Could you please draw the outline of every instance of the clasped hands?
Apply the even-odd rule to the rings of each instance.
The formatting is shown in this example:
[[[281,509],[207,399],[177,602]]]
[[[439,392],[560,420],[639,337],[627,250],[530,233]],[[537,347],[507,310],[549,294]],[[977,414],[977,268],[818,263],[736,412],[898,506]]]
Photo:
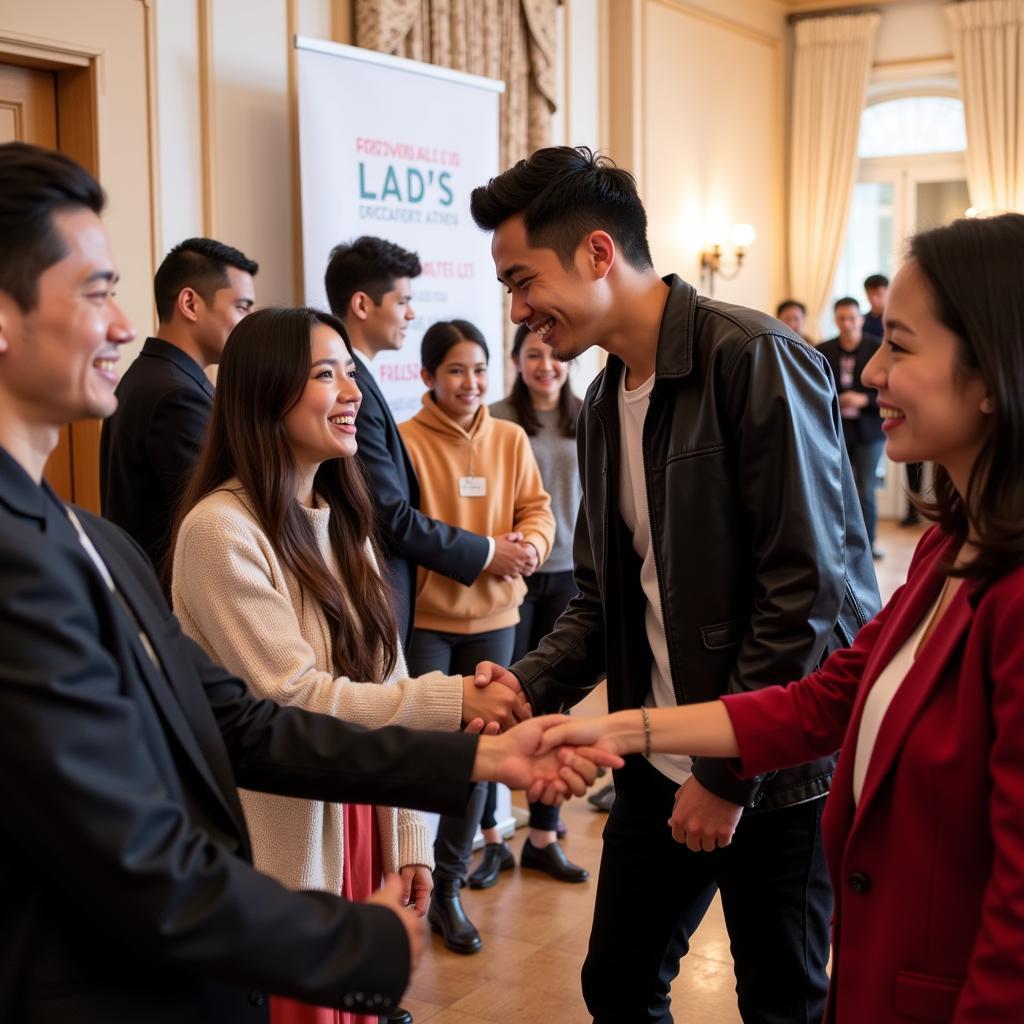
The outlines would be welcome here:
[[[521,532],[517,531],[494,537],[495,549],[492,558],[485,571],[507,583],[518,576],[530,576],[537,569],[539,562],[539,554],[533,543],[524,540]]]

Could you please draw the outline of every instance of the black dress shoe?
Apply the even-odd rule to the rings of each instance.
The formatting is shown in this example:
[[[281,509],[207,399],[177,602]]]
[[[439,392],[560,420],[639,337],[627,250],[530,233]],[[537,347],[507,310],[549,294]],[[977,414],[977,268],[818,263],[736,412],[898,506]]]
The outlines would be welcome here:
[[[586,881],[589,877],[589,871],[570,862],[557,841],[538,849],[527,839],[524,844],[520,860],[520,867],[543,871],[560,881],[578,883]]]
[[[436,878],[427,917],[432,929],[442,936],[445,946],[456,953],[468,955],[478,952],[482,947],[482,942],[478,931],[466,915],[462,907],[459,894],[462,882]]]
[[[468,877],[469,886],[474,889],[484,889],[494,886],[497,882],[501,871],[515,868],[515,861],[512,853],[504,842],[485,844],[481,861],[477,868]]]
[[[403,1008],[399,1007],[388,1016],[379,1018],[383,1024],[413,1024],[414,1019],[411,1013]]]

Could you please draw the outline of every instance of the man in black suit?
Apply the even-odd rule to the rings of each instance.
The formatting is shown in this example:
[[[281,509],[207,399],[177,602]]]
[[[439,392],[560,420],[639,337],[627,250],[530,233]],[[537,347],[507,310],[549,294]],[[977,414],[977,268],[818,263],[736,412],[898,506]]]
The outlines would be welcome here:
[[[254,281],[259,266],[237,249],[208,238],[191,238],[174,247],[166,256],[153,279],[159,325],[155,336],[147,339],[141,353],[124,374],[116,390],[118,410],[103,424],[100,459],[102,515],[126,530],[143,549],[159,571],[166,555],[174,512],[199,453],[205,435],[213,397],[213,387],[204,371],[219,362],[230,330],[255,305]]]
[[[331,311],[343,320],[358,359],[357,381],[363,397],[357,416],[358,455],[373,494],[390,580],[395,594],[400,636],[406,649],[412,632],[417,565],[441,573],[469,587],[484,570],[501,578],[529,574],[536,568],[536,552],[515,533],[489,539],[426,516],[419,511],[419,484],[390,409],[375,380],[371,362],[380,351],[401,349],[408,324],[416,317],[411,304],[411,280],[422,272],[417,255],[382,239],[366,236],[332,250],[324,282]]]
[[[112,296],[118,277],[102,222],[103,192],[88,173],[65,157],[23,143],[0,145],[0,468],[0,799],[4,810],[0,848],[0,1020],[26,1024],[144,1022],[148,1024],[229,1024],[267,1021],[267,991],[363,1013],[387,1013],[398,1001],[423,942],[413,917],[401,908],[396,878],[365,904],[351,904],[329,893],[290,892],[252,867],[249,840],[236,792],[238,786],[302,798],[416,806],[452,813],[465,804],[469,781],[490,778],[554,794],[592,781],[594,765],[568,751],[553,760],[534,759],[544,721],[535,719],[502,736],[421,733],[399,728],[372,731],[251,697],[243,682],[211,663],[181,632],[140,549],[115,525],[63,504],[43,481],[44,466],[64,424],[114,411],[117,351],[135,332]]]
[[[877,487],[876,471],[885,443],[877,401],[877,392],[862,383],[862,370],[880,346],[881,338],[864,332],[864,319],[856,299],[844,296],[834,303],[834,315],[839,335],[820,344],[818,349],[828,361],[836,384],[845,442],[853,473],[873,557],[877,560],[883,555],[876,545],[877,507],[875,492]]]

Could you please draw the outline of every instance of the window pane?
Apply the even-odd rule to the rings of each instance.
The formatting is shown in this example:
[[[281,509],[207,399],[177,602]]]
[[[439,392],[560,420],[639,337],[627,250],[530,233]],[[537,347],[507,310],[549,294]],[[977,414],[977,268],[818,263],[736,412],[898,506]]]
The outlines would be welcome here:
[[[866,107],[862,114],[858,145],[858,156],[862,158],[946,152],[960,152],[966,150],[966,137],[962,102],[954,97],[920,96],[887,101]]]
[[[849,295],[864,305],[863,280],[871,274],[882,273],[891,278],[893,271],[893,209],[894,187],[891,182],[862,182],[855,184],[845,241],[832,290],[832,300]],[[836,335],[831,304],[824,312],[820,326],[820,338],[824,339]]]
[[[970,203],[966,180],[954,180],[952,181],[928,182],[918,183],[916,187],[916,230],[921,231],[944,225],[955,219],[963,217]]]

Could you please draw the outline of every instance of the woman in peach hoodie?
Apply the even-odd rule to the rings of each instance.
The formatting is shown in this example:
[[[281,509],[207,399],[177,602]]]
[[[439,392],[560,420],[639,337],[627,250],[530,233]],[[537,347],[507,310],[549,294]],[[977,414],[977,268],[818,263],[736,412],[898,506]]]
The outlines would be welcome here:
[[[435,323],[424,335],[421,350],[422,377],[428,388],[420,412],[399,427],[421,485],[421,511],[430,516],[492,538],[501,538],[522,545],[522,574],[529,575],[548,556],[554,537],[555,521],[527,435],[517,424],[492,418],[483,402],[487,387],[488,348],[480,330],[465,320]],[[484,572],[469,588],[421,567],[418,575],[413,637],[408,654],[412,672],[438,670],[471,674],[482,659],[507,665],[511,658],[520,608],[527,589],[522,575],[501,578]],[[458,953],[475,953],[482,947],[479,934],[462,909],[459,892],[470,860],[473,839],[486,796],[485,784],[473,787],[463,818],[442,817],[435,843],[434,893],[428,917],[449,948]]]

